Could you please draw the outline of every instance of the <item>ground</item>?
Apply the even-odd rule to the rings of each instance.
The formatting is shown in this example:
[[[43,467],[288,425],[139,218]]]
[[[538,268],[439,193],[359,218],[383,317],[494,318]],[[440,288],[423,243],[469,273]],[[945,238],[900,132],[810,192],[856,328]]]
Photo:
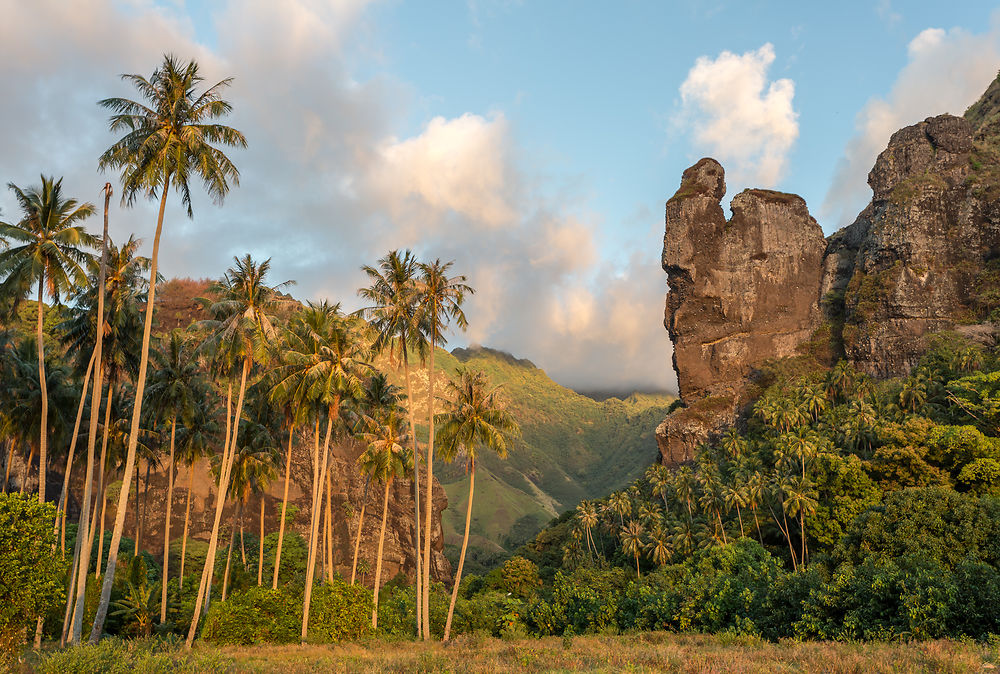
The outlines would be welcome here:
[[[725,635],[683,635],[655,632],[629,635],[557,637],[511,641],[468,635],[459,636],[452,644],[375,641],[337,646],[270,646],[216,649],[202,644],[188,654],[179,649],[169,651],[173,671],[250,672],[292,674],[300,672],[478,672],[496,674],[511,672],[565,672],[569,671],[722,673],[783,672],[865,673],[878,672],[997,672],[998,646],[941,640],[907,644],[798,642],[770,643],[751,638]],[[162,659],[156,665],[136,666],[131,672],[166,671]],[[93,659],[79,658],[80,666],[94,667]],[[58,671],[78,671],[62,666]]]

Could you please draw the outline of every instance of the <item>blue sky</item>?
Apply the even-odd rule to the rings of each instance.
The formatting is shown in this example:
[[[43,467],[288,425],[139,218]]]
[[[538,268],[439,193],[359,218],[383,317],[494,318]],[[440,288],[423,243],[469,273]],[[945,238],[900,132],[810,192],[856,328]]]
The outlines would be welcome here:
[[[896,128],[942,112],[962,113],[1000,69],[1000,15],[991,3],[892,2],[788,3],[746,2],[419,2],[364,0],[161,0],[79,0],[75,3],[0,1],[0,83],[7,94],[1,99],[0,178],[30,185],[42,171],[66,176],[67,189],[94,201],[105,178],[95,172],[96,157],[112,140],[94,100],[111,95],[132,95],[116,74],[152,71],[163,51],[199,60],[209,79],[234,74],[232,123],[248,134],[249,150],[233,154],[244,178],[222,209],[199,197],[194,220],[187,220],[176,204],[169,210],[162,265],[167,275],[217,277],[237,254],[272,257],[276,281],[295,278],[299,298],[341,300],[352,309],[361,267],[393,247],[413,247],[420,255],[453,258],[479,292],[469,301],[470,331],[452,341],[485,343],[533,360],[561,382],[581,388],[668,388],[674,384],[662,314],[665,279],[657,264],[663,233],[663,202],[676,190],[682,170],[706,154],[724,162],[731,196],[746,186],[763,186],[801,194],[827,233],[849,222],[871,196],[864,183],[872,161]],[[113,216],[112,236],[151,236],[151,206],[144,204]],[[10,217],[14,201],[2,193],[0,211]],[[50,36],[43,48],[30,35]]]

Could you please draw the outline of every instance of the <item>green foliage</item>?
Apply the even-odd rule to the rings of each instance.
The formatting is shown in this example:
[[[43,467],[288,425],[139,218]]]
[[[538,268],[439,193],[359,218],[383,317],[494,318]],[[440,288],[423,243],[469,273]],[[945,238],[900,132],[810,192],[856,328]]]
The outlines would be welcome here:
[[[246,590],[232,593],[226,601],[212,604],[206,616],[201,637],[212,643],[222,645],[252,645],[264,643],[293,643],[299,639],[301,628],[301,597],[294,592],[254,586]]]
[[[309,623],[309,641],[324,643],[332,643],[357,640],[371,632],[372,594],[368,589],[357,585],[350,585],[336,578],[332,584],[326,583],[319,586],[313,591]]]
[[[25,638],[28,629],[34,627],[37,618],[46,614],[65,600],[63,577],[67,564],[61,557],[53,552],[57,541],[52,524],[56,515],[56,508],[52,503],[39,504],[36,495],[0,494],[0,663],[10,657]]]
[[[856,565],[870,557],[882,557],[890,559],[919,558],[951,570],[964,560],[978,560],[995,567],[1000,566],[1000,501],[989,497],[979,498],[943,488],[904,489],[887,495],[881,505],[863,512],[852,525],[837,550],[838,557]]]
[[[500,571],[504,589],[512,595],[525,599],[530,599],[535,596],[541,583],[539,578],[537,565],[524,557],[516,556],[505,562]]]

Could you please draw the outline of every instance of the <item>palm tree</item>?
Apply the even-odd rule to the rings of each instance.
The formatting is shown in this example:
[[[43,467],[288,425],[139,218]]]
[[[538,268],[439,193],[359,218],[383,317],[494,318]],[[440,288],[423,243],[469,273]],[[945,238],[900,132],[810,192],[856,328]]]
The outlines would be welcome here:
[[[167,587],[169,567],[170,527],[174,486],[176,433],[178,419],[189,423],[195,414],[196,398],[199,392],[199,368],[191,349],[186,342],[180,330],[173,330],[162,350],[156,350],[153,355],[156,362],[156,368],[150,377],[150,383],[147,393],[151,405],[161,419],[167,422],[170,428],[169,445],[167,503],[165,517],[160,619],[161,624],[166,621]]]
[[[366,384],[363,399],[359,401],[360,407],[359,417],[356,424],[359,433],[378,428],[388,414],[395,414],[400,417],[405,411],[400,404],[401,396],[399,387],[390,383],[384,372],[374,372]],[[371,479],[371,472],[366,472],[366,478],[359,515],[352,565],[351,584],[355,583],[359,552],[367,501],[368,486]]]
[[[805,568],[807,551],[806,542],[805,519],[806,515],[811,515],[815,513],[818,504],[817,500],[818,496],[813,484],[806,479],[796,477],[785,482],[783,487],[786,497],[782,505],[786,512],[793,517],[798,516],[800,525],[801,543],[800,558],[803,568]]]
[[[181,555],[178,583],[179,590],[183,588],[184,574],[190,517],[191,501],[193,487],[194,465],[208,450],[215,441],[218,433],[218,427],[215,421],[213,411],[209,406],[209,386],[202,380],[202,390],[195,398],[200,402],[196,405],[192,418],[177,429],[178,460],[188,468],[188,480],[184,527],[182,536]]]
[[[650,536],[650,540],[646,547],[653,562],[659,566],[663,566],[669,561],[673,545],[672,538],[666,525],[662,523],[656,523],[651,527]]]
[[[212,122],[231,112],[231,105],[221,98],[221,91],[233,81],[228,77],[198,94],[196,90],[203,81],[193,60],[184,66],[171,56],[165,56],[163,62],[148,79],[139,75],[123,75],[123,79],[134,84],[148,105],[123,98],[104,99],[98,104],[113,112],[109,125],[111,132],[126,132],[100,157],[99,168],[121,171],[124,202],[131,205],[140,193],[154,199],[159,192],[160,202],[151,260],[150,279],[135,400],[132,414],[126,467],[102,591],[90,639],[93,644],[100,638],[108,609],[135,457],[144,391],[154,304],[159,247],[168,192],[172,183],[181,194],[189,216],[193,215],[190,197],[190,178],[201,177],[208,193],[220,204],[230,189],[230,183],[238,185],[239,172],[226,155],[212,144],[246,147],[246,140],[238,130]]]
[[[677,496],[686,506],[688,514],[688,518],[689,524],[693,522],[693,518],[692,505],[695,500],[695,496],[697,485],[697,477],[689,466],[682,466],[674,473],[674,489]]]
[[[596,546],[593,546],[592,531],[598,522],[598,515],[596,506],[593,502],[583,501],[576,508],[576,515],[578,520],[584,531],[584,534],[589,552],[596,555]]]
[[[453,262],[442,263],[438,258],[433,263],[420,263],[421,277],[419,285],[421,320],[429,334],[430,357],[428,371],[429,386],[427,399],[428,409],[427,490],[426,503],[422,589],[424,608],[429,607],[430,570],[433,499],[433,459],[435,426],[434,422],[435,384],[434,349],[447,343],[443,334],[452,320],[463,330],[467,327],[467,320],[461,307],[466,294],[473,294],[474,290],[465,283],[466,278],[460,275],[449,279],[448,274]],[[426,641],[430,637],[430,624],[429,613],[426,609],[423,614],[423,637]]]
[[[290,281],[271,287],[264,282],[270,269],[270,259],[257,263],[248,254],[242,258],[234,258],[235,263],[211,289],[217,300],[207,308],[214,319],[200,322],[200,326],[213,331],[207,343],[221,351],[223,357],[229,356],[242,361],[241,376],[231,435],[221,457],[215,516],[208,554],[186,643],[190,647],[195,635],[203,601],[208,590],[213,573],[220,525],[238,442],[240,421],[242,417],[248,377],[255,362],[267,360],[270,346],[277,338],[272,315],[281,302],[278,296],[279,288],[290,285]]]
[[[671,476],[668,468],[661,464],[654,464],[646,471],[646,477],[654,496],[660,497],[663,502],[664,508],[668,508],[667,496],[672,486]]]
[[[643,526],[637,521],[632,520],[621,530],[621,538],[624,550],[626,554],[631,554],[634,556],[637,573],[637,578],[641,577],[639,565],[639,556],[644,547],[644,542],[643,538],[645,534]]]
[[[392,481],[397,475],[404,474],[409,458],[402,444],[405,433],[405,424],[402,417],[396,409],[378,410],[375,417],[368,417],[365,422],[367,430],[360,435],[367,447],[357,461],[361,471],[372,479],[384,482],[383,510],[376,559],[376,571],[374,581],[372,619],[372,630],[377,629],[378,607],[383,557],[383,549],[387,518],[389,494]]]
[[[458,380],[448,382],[444,410],[439,416],[444,456],[447,461],[452,461],[460,452],[464,452],[469,473],[469,496],[463,541],[444,632],[444,641],[449,639],[453,615],[460,583],[470,531],[475,479],[475,470],[479,449],[484,448],[496,453],[501,459],[506,457],[511,438],[520,434],[520,427],[500,397],[500,387],[492,387],[486,373],[461,369],[457,372]]]
[[[426,331],[419,305],[419,292],[416,284],[419,265],[411,251],[393,250],[377,262],[377,267],[367,266],[362,267],[371,284],[366,288],[359,289],[358,294],[372,304],[360,311],[376,333],[374,349],[378,353],[388,351],[391,362],[401,360],[403,364],[413,465],[414,513],[414,545],[417,637],[423,636],[423,611],[420,512],[420,488],[418,452],[412,389],[409,364],[409,352],[416,351],[422,361],[427,350]]]
[[[41,407],[38,451],[39,457],[39,501],[44,503],[46,494],[48,399],[46,384],[43,329],[44,301],[46,294],[58,303],[62,294],[84,283],[86,276],[83,264],[88,256],[80,247],[94,247],[97,240],[78,224],[94,213],[95,205],[62,196],[62,180],[42,175],[41,186],[23,190],[12,183],[8,183],[22,211],[22,219],[16,224],[0,223],[0,239],[17,242],[22,245],[12,246],[0,253],[0,295],[9,298],[13,310],[37,284],[37,318],[36,331],[38,379],[41,390]]]

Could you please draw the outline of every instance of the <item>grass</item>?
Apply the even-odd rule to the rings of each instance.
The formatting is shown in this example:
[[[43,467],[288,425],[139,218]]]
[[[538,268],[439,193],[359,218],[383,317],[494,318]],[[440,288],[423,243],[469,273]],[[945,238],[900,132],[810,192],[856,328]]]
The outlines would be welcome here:
[[[690,635],[654,632],[615,636],[554,637],[508,641],[474,635],[461,635],[450,644],[372,641],[367,643],[324,646],[275,646],[215,648],[200,645],[188,654],[176,646],[161,650],[156,658],[140,654],[133,663],[118,661],[115,668],[100,671],[127,671],[138,674],[149,671],[295,673],[316,672],[476,672],[499,674],[510,672],[689,672],[693,673],[810,672],[996,672],[997,651],[981,645],[946,640],[909,643],[766,642],[755,638],[726,635]],[[75,669],[74,658],[63,657],[36,671],[91,671],[100,664],[92,657],[75,658],[80,666],[92,669]],[[118,651],[136,653],[143,649],[119,644]],[[64,650],[57,658],[74,652]],[[32,672],[27,662],[23,671]]]

